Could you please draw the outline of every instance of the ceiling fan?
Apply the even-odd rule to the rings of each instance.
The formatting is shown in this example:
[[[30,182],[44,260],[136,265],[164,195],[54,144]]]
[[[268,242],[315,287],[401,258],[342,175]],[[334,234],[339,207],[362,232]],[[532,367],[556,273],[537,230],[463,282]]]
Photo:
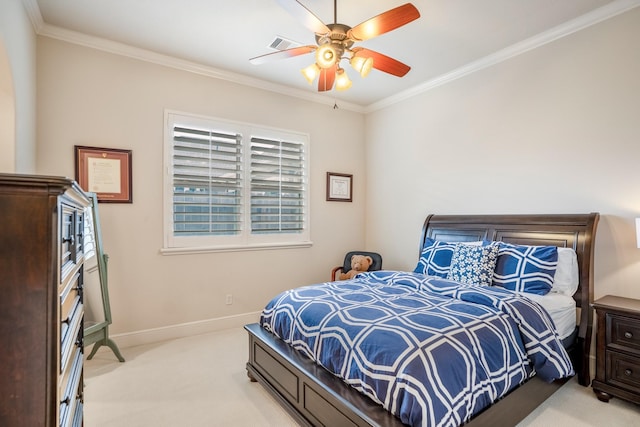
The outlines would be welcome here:
[[[354,47],[354,43],[370,39],[398,28],[420,17],[420,13],[413,4],[408,3],[389,10],[352,27],[337,22],[337,0],[334,0],[334,24],[325,24],[313,13],[297,0],[277,0],[280,5],[315,33],[316,45],[305,45],[258,56],[250,59],[251,63],[256,64],[308,54],[315,51],[315,62],[301,71],[311,85],[318,76],[318,91],[329,91],[335,86],[337,90],[347,90],[352,84],[344,69],[339,66],[342,59],[348,59],[352,67],[365,78],[373,68],[395,76],[402,77],[410,70],[410,66],[378,52],[361,47]]]

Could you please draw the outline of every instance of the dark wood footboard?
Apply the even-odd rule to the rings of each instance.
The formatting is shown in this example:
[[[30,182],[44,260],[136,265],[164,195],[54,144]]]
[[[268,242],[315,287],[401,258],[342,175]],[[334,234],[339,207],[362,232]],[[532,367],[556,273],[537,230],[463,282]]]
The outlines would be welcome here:
[[[263,385],[300,424],[312,426],[383,426],[387,427],[404,426],[398,419],[367,397],[355,390],[346,386],[344,382],[296,351],[279,339],[263,329],[257,324],[251,324],[244,327],[249,333],[249,360],[247,364],[247,371],[249,376]]]
[[[251,379],[262,384],[266,389],[302,426],[375,426],[392,427],[406,426],[400,420],[367,397],[347,386],[341,380],[293,349],[282,341],[256,324],[251,324],[244,327],[249,332],[249,360],[247,364],[247,373]],[[472,419],[466,426],[477,427],[514,426],[548,398],[566,382],[560,381],[548,383],[534,377]]]

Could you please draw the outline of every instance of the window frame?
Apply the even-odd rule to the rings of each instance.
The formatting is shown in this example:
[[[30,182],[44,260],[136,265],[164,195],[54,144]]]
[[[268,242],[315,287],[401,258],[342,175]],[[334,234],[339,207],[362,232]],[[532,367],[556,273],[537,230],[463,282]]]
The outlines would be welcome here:
[[[175,254],[226,251],[260,250],[311,246],[310,233],[310,204],[309,167],[310,139],[308,134],[265,126],[171,110],[165,110],[164,117],[163,170],[163,243],[162,254]],[[173,209],[174,205],[173,178],[173,127],[180,124],[223,132],[241,134],[242,158],[241,232],[237,235],[221,236],[175,236],[173,229]],[[251,234],[251,141],[252,137],[269,138],[302,144],[304,152],[303,167],[304,172],[303,183],[304,204],[303,213],[303,230],[298,233]]]

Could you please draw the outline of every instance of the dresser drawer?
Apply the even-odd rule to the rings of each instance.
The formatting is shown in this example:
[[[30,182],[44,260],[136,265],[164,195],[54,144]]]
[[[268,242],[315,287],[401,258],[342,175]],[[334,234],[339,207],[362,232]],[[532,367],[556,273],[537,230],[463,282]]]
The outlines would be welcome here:
[[[609,375],[607,382],[612,385],[629,390],[636,393],[640,393],[640,358],[619,353],[615,351],[606,351],[607,374]]]
[[[83,259],[84,255],[84,234],[85,226],[84,222],[86,217],[82,211],[77,211],[75,221],[75,261],[78,263]]]
[[[60,267],[60,280],[63,281],[73,269],[76,263],[75,244],[76,225],[75,220],[76,210],[68,205],[61,204],[60,225],[59,257]]]
[[[62,203],[60,207],[60,230],[59,253],[60,277],[60,282],[65,282],[66,278],[76,269],[76,265],[82,262],[84,254],[84,213],[75,207]]]
[[[78,416],[78,407],[82,402],[82,388],[83,356],[82,351],[79,347],[74,353],[73,361],[68,370],[61,375],[60,386],[60,427],[74,425],[74,421]]]
[[[61,321],[60,328],[61,345],[60,348],[60,372],[64,372],[66,370],[75,348],[82,348],[82,327],[84,312],[83,313],[84,308],[80,297],[76,297],[74,301],[73,307],[70,313],[70,316]]]
[[[78,299],[82,299],[82,292],[81,271],[77,271],[74,275],[63,287],[60,294],[60,321],[63,323],[72,316],[74,308]]]
[[[611,332],[608,338],[607,346],[608,346],[629,351],[636,352],[640,356],[640,320],[615,314],[607,314],[607,319],[609,323]]]
[[[82,395],[77,398],[75,414],[71,426],[74,427],[83,427],[83,400]]]

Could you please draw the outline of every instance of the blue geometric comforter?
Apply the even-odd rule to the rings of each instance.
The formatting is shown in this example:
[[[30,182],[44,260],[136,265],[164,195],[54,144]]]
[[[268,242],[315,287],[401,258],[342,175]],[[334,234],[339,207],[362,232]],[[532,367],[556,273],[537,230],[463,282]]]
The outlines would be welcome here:
[[[541,307],[527,298],[499,287],[470,286],[436,277],[407,272],[377,271],[361,274],[350,281],[332,282],[289,290],[275,297],[264,309],[261,318],[261,325],[401,419],[406,424],[414,426],[459,426],[534,374],[548,381],[574,375],[573,369],[568,356],[558,338],[552,321]]]

